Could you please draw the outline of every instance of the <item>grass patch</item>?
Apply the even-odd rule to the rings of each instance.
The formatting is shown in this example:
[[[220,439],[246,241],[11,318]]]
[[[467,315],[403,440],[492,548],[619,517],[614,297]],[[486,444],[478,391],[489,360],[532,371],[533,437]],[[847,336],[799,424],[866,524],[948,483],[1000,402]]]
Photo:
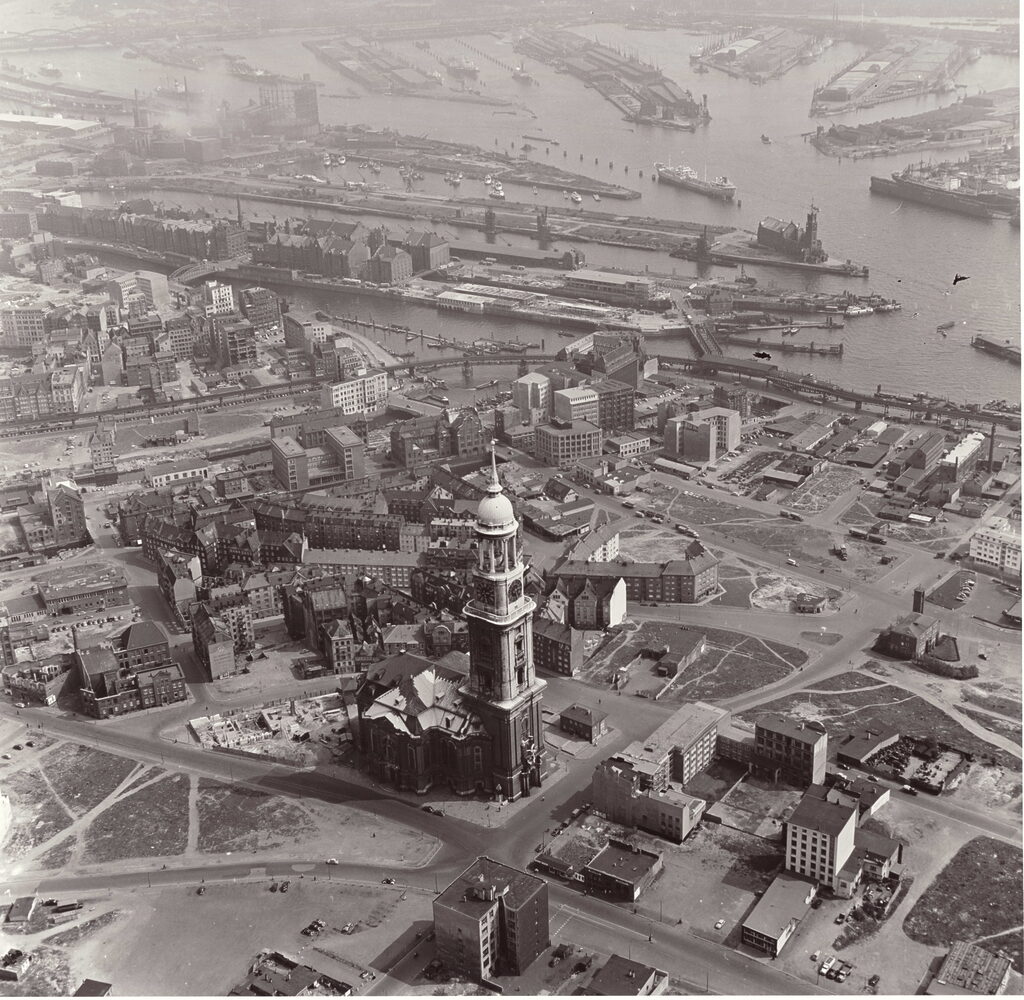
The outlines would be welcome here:
[[[45,940],[47,945],[66,947],[76,943],[90,934],[105,927],[114,922],[121,916],[121,911],[115,910],[105,913],[68,928],[68,929],[47,937]]]
[[[891,727],[901,733],[921,738],[932,734],[940,742],[974,755],[981,762],[991,761],[1011,771],[1020,772],[1022,767],[1020,758],[974,735],[939,709],[923,699],[891,684],[885,684],[880,687],[835,695],[802,692],[780,698],[742,713],[739,717],[750,721],[763,714],[778,713],[809,721],[819,721],[826,725],[831,741],[838,745],[845,735],[859,729]]]
[[[199,850],[206,852],[221,852],[280,846],[280,841],[272,845],[267,843],[267,838],[275,836],[292,839],[298,835],[314,832],[316,827],[301,807],[282,797],[244,788],[230,787],[202,777],[199,782],[197,804],[200,824],[198,842]]]
[[[906,877],[901,880],[887,916],[881,919],[875,918],[859,908],[851,912],[844,925],[842,930],[833,943],[833,947],[837,950],[841,950],[850,946],[873,935],[883,928],[891,916],[893,916],[907,894],[913,883],[913,877]]]
[[[25,976],[21,978],[17,984],[6,984],[5,993],[9,991],[9,995],[37,997],[49,997],[70,996],[80,983],[80,980],[72,985],[70,963],[60,950],[42,944],[32,949],[32,961],[29,965]]]
[[[963,846],[918,900],[903,922],[903,931],[914,941],[931,946],[948,946],[955,940],[975,940],[1024,924],[1024,909],[1020,889],[1024,872],[1021,848],[987,837],[977,837]]]
[[[136,761],[77,744],[68,743],[48,755],[43,764],[44,772],[54,790],[75,816],[80,816],[97,806],[120,785],[137,766]]]
[[[861,674],[853,671],[849,671],[818,682],[806,690],[813,692],[841,692],[847,690],[858,690],[885,686],[885,682],[881,679]]]
[[[1007,698],[988,694],[981,691],[975,686],[965,686],[961,691],[962,700],[989,711],[1005,715],[1011,719],[1020,719],[1022,706],[1020,699]]]
[[[178,774],[163,779],[134,794],[121,799],[99,814],[91,823],[86,834],[86,848],[84,860],[89,863],[104,862],[131,858],[171,856],[182,853],[186,849],[189,820],[189,782],[187,776]]]
[[[72,835],[62,839],[36,860],[35,865],[45,869],[58,869],[63,867],[70,859],[77,843],[77,838]]]
[[[14,819],[9,837],[3,849],[6,856],[12,859],[22,857],[33,848],[46,842],[71,825],[72,819],[67,810],[46,783],[40,771],[35,767],[11,774],[4,781],[4,792],[11,798]]]
[[[959,711],[971,718],[984,728],[994,733],[1009,739],[1020,745],[1022,741],[1022,725],[1018,722],[974,710],[969,707],[959,706]]]
[[[991,952],[1002,952],[1008,956],[1017,972],[1024,969],[1024,937],[1019,930],[989,939],[981,943],[984,948]]]

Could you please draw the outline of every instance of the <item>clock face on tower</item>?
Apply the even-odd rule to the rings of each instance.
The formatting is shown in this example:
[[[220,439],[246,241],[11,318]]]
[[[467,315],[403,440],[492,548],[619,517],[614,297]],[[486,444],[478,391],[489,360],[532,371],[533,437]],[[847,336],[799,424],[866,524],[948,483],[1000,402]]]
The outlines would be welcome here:
[[[523,592],[523,588],[521,580],[515,580],[510,584],[508,593],[509,597],[509,602],[513,603],[519,600],[522,596]]]
[[[490,606],[494,605],[496,596],[495,585],[492,581],[482,578],[476,580],[475,587],[475,595],[478,600]]]

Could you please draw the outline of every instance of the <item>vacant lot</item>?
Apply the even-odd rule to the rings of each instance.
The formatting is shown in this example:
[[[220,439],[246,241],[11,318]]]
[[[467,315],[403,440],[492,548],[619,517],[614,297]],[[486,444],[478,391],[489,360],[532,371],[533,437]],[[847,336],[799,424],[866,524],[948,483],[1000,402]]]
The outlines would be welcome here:
[[[201,851],[216,852],[275,848],[317,829],[303,809],[290,800],[246,788],[228,786],[200,777],[197,801],[199,820],[198,846]]]
[[[978,837],[963,846],[922,895],[904,921],[903,930],[912,940],[928,945],[947,946],[957,939],[971,941],[1017,928],[1016,946],[1009,945],[1017,971],[1021,971],[1021,944],[1019,928],[1024,921],[1024,911],[1020,890],[1024,873],[1021,849],[987,837]]]
[[[883,687],[886,683],[877,678],[850,671],[815,683],[809,691],[818,692],[844,692],[842,691]]]
[[[138,765],[133,760],[75,744],[65,744],[47,755],[43,763],[44,772],[54,790],[73,814],[80,816],[96,806],[119,786]]]
[[[13,808],[13,820],[9,837],[3,848],[3,853],[9,860],[21,857],[33,848],[45,842],[72,824],[72,819],[67,810],[46,783],[39,768],[29,768],[12,774],[5,779],[3,790],[11,800]]]
[[[77,837],[73,833],[60,841],[43,854],[34,860],[34,865],[44,869],[58,869],[64,866],[70,859],[77,843]]]
[[[723,629],[690,627],[686,632],[703,632],[707,641],[705,652],[679,675],[663,699],[669,702],[722,699],[780,680],[807,661],[807,655],[803,650],[777,642]],[[680,625],[658,622],[643,622],[637,630],[619,641],[610,644],[607,652],[593,660],[587,671],[589,680],[604,686],[611,682],[613,673],[633,661],[642,649],[660,649],[677,643],[683,631]],[[658,676],[652,661],[649,665],[634,667],[627,690],[658,690],[668,679]]]
[[[182,853],[187,848],[189,781],[185,775],[172,775],[116,802],[94,819],[87,830],[84,860],[89,863],[104,862],[130,858],[171,856]]]
[[[1022,727],[1020,722],[969,708],[961,705],[958,710],[989,731],[1009,739],[1020,745],[1022,741]]]
[[[921,698],[893,685],[886,684],[879,687],[832,695],[801,692],[778,699],[741,715],[751,720],[762,713],[776,712],[810,721],[820,721],[827,726],[831,739],[838,743],[842,736],[856,729],[880,727],[891,727],[904,734],[922,737],[932,734],[939,741],[977,756],[981,760],[989,759],[1009,770],[1021,772],[1021,759],[972,734],[939,709]]]
[[[812,475],[802,484],[790,493],[784,505],[786,508],[803,513],[814,514],[825,510],[856,483],[861,475],[860,471],[845,467],[830,465],[821,471]]]

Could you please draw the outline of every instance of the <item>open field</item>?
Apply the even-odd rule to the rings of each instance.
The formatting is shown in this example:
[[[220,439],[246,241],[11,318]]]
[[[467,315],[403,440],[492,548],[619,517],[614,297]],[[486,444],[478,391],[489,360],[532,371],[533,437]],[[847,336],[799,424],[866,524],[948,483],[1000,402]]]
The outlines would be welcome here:
[[[939,709],[923,699],[891,684],[879,687],[832,695],[825,695],[800,692],[775,700],[740,715],[751,720],[758,714],[773,712],[795,716],[806,721],[819,721],[827,726],[831,739],[837,741],[848,732],[866,727],[891,727],[904,734],[920,736],[933,735],[941,742],[975,755],[982,760],[988,759],[1010,770],[1021,772],[1021,759],[977,737]]]
[[[67,810],[50,788],[38,768],[27,768],[8,775],[4,780],[3,791],[11,800],[13,811],[13,820],[9,836],[3,847],[3,854],[9,859],[19,858],[35,847],[45,842],[72,824],[72,819]]]
[[[974,940],[1020,927],[1024,920],[1024,908],[1020,891],[1024,872],[1021,849],[987,837],[977,837],[963,846],[918,900],[903,922],[903,931],[913,940],[934,946],[947,946],[955,940]],[[1021,972],[1021,941],[1018,929],[1016,947],[1012,949],[1015,968]]]
[[[76,817],[84,814],[97,805],[117,788],[131,773],[137,764],[132,760],[76,744],[68,743],[48,754],[42,761],[42,768],[53,789]]]
[[[176,773],[117,801],[93,819],[85,835],[86,842],[84,860],[89,863],[104,862],[131,858],[172,856],[180,854],[186,849],[189,823],[189,778]]]
[[[293,842],[296,837],[316,829],[303,808],[293,801],[243,787],[233,787],[200,777],[197,803],[199,822],[198,846],[201,851],[216,852],[277,848],[286,841]]]
[[[35,859],[34,865],[43,869],[58,869],[64,866],[71,858],[77,844],[77,837],[73,834],[61,840],[42,855]]]

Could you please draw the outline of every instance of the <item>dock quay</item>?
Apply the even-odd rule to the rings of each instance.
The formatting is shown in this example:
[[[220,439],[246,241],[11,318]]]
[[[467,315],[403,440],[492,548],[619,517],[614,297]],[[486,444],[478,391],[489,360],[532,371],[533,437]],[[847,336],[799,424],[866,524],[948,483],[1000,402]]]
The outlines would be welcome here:
[[[1002,149],[1005,142],[1013,139],[1019,128],[1020,92],[1018,88],[1008,88],[967,97],[955,104],[919,114],[856,125],[834,124],[827,129],[820,125],[810,137],[810,143],[824,155],[854,159],[870,158],[917,151],[982,146]]]
[[[1015,345],[1009,341],[1000,342],[982,335],[975,335],[971,341],[971,346],[976,349],[1010,361],[1018,365],[1021,365],[1021,349],[1019,345]]]
[[[823,86],[814,91],[809,117],[829,116],[932,93],[940,93],[954,90],[952,79],[968,60],[970,53],[969,47],[950,42],[930,39],[904,43],[866,54],[850,63]]]
[[[767,350],[783,353],[790,353],[842,357],[844,352],[842,343],[831,345],[817,345],[813,342],[805,344],[781,341],[777,342],[764,341],[761,337],[751,339],[743,334],[735,331],[728,332],[718,328],[715,335],[718,339],[724,341],[728,344],[748,346],[754,349]]]

